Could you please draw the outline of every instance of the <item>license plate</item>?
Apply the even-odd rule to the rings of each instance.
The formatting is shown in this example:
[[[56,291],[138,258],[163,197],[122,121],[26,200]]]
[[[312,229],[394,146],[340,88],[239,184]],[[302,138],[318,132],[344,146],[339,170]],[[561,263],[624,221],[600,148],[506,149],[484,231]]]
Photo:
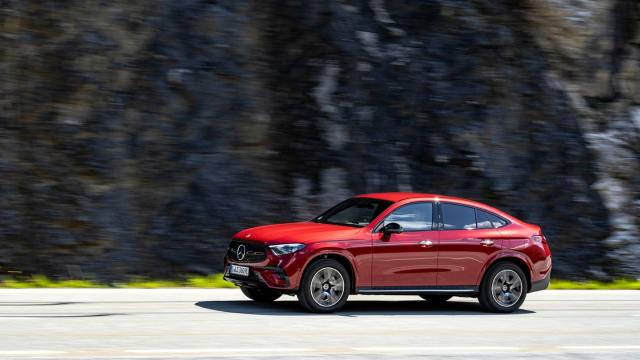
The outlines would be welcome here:
[[[249,276],[249,267],[246,266],[230,265],[229,272],[231,274],[243,276]]]

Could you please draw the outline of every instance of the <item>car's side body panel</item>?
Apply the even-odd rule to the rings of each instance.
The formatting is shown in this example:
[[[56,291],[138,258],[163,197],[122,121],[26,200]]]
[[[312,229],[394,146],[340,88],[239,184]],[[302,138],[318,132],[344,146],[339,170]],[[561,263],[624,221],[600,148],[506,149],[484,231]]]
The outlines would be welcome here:
[[[391,286],[404,287],[437,286],[437,251],[438,231],[417,231],[400,233],[387,236],[380,232],[372,234],[372,272],[371,287],[386,287]],[[419,243],[431,241],[431,246]]]
[[[479,283],[477,276],[495,252],[500,250],[502,246],[502,239],[497,229],[478,229],[474,230],[440,230],[440,241],[438,247],[438,285],[478,285]]]

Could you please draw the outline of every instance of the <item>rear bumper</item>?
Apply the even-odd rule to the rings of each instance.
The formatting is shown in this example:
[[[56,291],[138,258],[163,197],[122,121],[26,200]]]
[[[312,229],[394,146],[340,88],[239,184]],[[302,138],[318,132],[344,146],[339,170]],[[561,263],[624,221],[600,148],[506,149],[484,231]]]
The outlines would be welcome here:
[[[538,281],[534,281],[529,292],[534,292],[543,290],[547,288],[549,288],[548,287],[550,283],[550,279],[551,271],[549,271],[543,279]]]

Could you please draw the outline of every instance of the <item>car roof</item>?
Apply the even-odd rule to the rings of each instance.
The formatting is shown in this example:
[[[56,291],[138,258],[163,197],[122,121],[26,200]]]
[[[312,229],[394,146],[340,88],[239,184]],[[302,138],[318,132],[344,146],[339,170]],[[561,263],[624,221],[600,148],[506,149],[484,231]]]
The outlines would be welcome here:
[[[434,198],[462,201],[466,201],[466,199],[452,197],[444,195],[425,193],[403,192],[384,192],[382,193],[373,193],[357,195],[356,197],[372,198],[377,199],[385,200],[395,202],[401,201],[409,199],[436,199]]]
[[[385,200],[393,202],[397,202],[415,199],[424,200],[451,201],[463,205],[473,206],[490,211],[507,218],[511,221],[521,221],[507,213],[489,205],[472,200],[463,198],[437,194],[425,193],[403,192],[385,192],[383,193],[371,193],[358,195],[354,197],[371,198]]]

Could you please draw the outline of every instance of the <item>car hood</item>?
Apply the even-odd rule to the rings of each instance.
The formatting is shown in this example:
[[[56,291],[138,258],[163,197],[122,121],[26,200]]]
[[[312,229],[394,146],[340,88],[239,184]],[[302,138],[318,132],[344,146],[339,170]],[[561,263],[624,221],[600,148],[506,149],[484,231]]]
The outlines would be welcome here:
[[[256,241],[270,244],[283,243],[307,243],[331,240],[343,240],[354,239],[362,230],[362,228],[312,222],[298,222],[294,223],[287,223],[262,226],[251,228],[241,231],[234,236],[235,239],[242,240]]]

